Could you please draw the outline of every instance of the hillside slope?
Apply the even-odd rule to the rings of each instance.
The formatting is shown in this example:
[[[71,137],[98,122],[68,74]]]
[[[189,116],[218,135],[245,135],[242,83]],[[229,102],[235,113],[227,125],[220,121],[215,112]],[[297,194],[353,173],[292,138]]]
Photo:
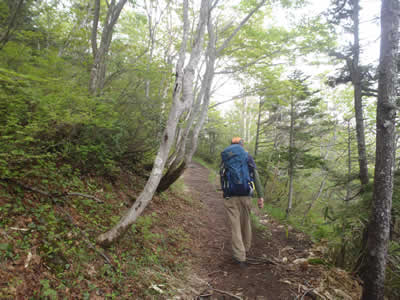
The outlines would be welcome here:
[[[119,242],[106,250],[94,244],[96,236],[111,227],[135,199],[144,183],[144,178],[131,174],[123,173],[113,185],[101,178],[86,178],[74,188],[97,197],[90,198],[78,196],[68,197],[52,194],[47,195],[28,188],[36,185],[32,182],[23,184],[14,182],[2,183],[0,197],[0,299],[58,298],[75,299],[307,299],[360,299],[360,284],[345,272],[328,266],[323,259],[324,248],[314,246],[305,235],[284,226],[273,220],[257,209],[253,212],[259,217],[254,218],[255,232],[250,255],[253,259],[252,264],[243,270],[233,263],[230,248],[230,234],[221,196],[216,187],[208,181],[209,170],[194,162],[184,174],[183,185],[181,180],[169,191],[155,197],[145,212]]]

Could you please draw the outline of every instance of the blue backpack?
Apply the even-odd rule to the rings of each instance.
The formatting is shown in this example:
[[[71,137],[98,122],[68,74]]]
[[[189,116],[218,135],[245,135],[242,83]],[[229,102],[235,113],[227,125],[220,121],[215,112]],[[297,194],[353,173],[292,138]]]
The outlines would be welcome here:
[[[250,177],[248,165],[248,153],[244,150],[242,146],[238,144],[232,144],[226,148],[221,152],[222,164],[221,162],[220,175],[221,185],[223,192],[224,198],[232,196],[248,196],[252,194],[253,190],[252,185],[252,181]]]

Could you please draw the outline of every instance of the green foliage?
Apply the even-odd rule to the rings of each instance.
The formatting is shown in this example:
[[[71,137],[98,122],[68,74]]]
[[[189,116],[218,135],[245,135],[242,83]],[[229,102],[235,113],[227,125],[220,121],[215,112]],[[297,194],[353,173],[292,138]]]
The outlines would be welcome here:
[[[47,297],[50,299],[58,299],[58,295],[56,290],[52,289],[50,285],[50,281],[48,280],[41,280],[40,282],[42,286],[41,295],[43,297]]]
[[[274,218],[279,220],[281,221],[285,221],[285,214],[284,210],[281,209],[275,206],[271,205],[267,203],[267,204],[264,205],[264,210],[266,210],[266,212]]]
[[[18,13],[9,38],[0,48],[0,225],[9,236],[0,236],[0,259],[3,263],[24,261],[30,252],[36,252],[48,269],[40,273],[34,298],[91,298],[94,292],[107,298],[138,297],[131,288],[134,281],[141,279],[143,291],[153,282],[164,284],[166,280],[161,274],[182,269],[183,262],[173,260],[185,251],[186,233],[172,226],[161,233],[156,227],[164,218],[159,214],[142,216],[127,234],[128,238],[106,250],[113,265],[103,262],[96,251],[88,243],[95,245],[94,237],[119,220],[123,205],[113,185],[126,171],[144,176],[142,164],[152,163],[170,106],[175,76],[172,63],[180,42],[180,25],[165,19],[173,14],[181,15],[180,6],[171,5],[172,11],[159,18],[154,45],[148,39],[150,21],[136,6],[122,13],[115,30],[107,60],[106,84],[99,96],[93,97],[87,92],[93,60],[90,42],[92,22],[89,1],[40,1],[26,0]],[[304,77],[286,76],[292,71],[283,62],[295,63],[300,55],[302,62],[318,63],[317,55],[335,44],[332,27],[321,18],[302,18],[292,28],[277,26],[272,4],[267,5],[254,15],[219,56],[219,71],[230,73],[244,87],[242,92],[251,96],[233,102],[233,110],[223,113],[211,108],[201,135],[196,155],[212,170],[218,169],[220,153],[230,142],[231,137],[239,135],[246,139],[246,149],[253,154],[255,149],[256,121],[260,117],[257,163],[266,192],[266,212],[284,221],[288,187],[288,162],[296,161],[293,214],[286,222],[310,234],[315,241],[328,242],[331,252],[331,261],[336,263],[345,251],[341,266],[350,267],[357,257],[369,211],[370,190],[348,204],[343,204],[344,193],[349,190],[352,197],[358,192],[357,166],[353,163],[349,172],[347,164],[357,160],[356,154],[346,157],[347,143],[354,154],[356,147],[354,135],[348,136],[346,126],[341,119],[348,119],[351,130],[352,102],[352,89],[325,89],[318,94],[312,91]],[[232,33],[242,16],[250,11],[259,2],[248,0],[228,9],[219,6],[218,40],[222,41]],[[52,192],[75,190],[101,194],[108,203],[100,205],[92,199],[60,198],[55,199],[26,192],[20,187],[9,184],[13,179]],[[398,298],[398,243],[394,240],[390,249],[389,284]],[[0,37],[4,34],[18,1],[0,1]],[[396,177],[393,205],[394,221],[400,212],[399,184]],[[294,107],[294,144],[288,149],[291,99]],[[368,103],[367,126],[374,120],[375,103]],[[301,6],[304,2],[284,0],[279,3],[284,8]],[[22,281],[17,273],[8,286],[16,291]],[[173,197],[165,192],[158,201],[163,205],[169,204]],[[106,289],[93,283],[95,277],[104,277]],[[101,1],[100,24],[106,17],[105,2]],[[140,298],[154,298],[157,292],[148,290]],[[367,136],[368,152],[372,153],[374,145],[372,138]],[[320,184],[326,176],[326,184],[320,196],[316,199]],[[179,182],[172,187],[180,195],[184,186]],[[210,171],[210,181],[216,183],[216,172]],[[73,223],[62,211],[73,213]],[[77,295],[65,294],[67,289],[73,289]],[[107,183],[99,184],[97,176],[101,176]],[[9,230],[16,224],[24,230]],[[230,23],[232,11],[238,17]],[[55,277],[46,277],[45,272],[52,272]],[[1,291],[0,298],[11,298]]]
[[[0,260],[3,261],[9,258],[12,258],[13,256],[13,245],[9,243],[0,243]]]
[[[110,248],[104,249],[96,246],[95,236],[109,228],[114,221],[110,216],[119,217],[121,206],[118,200],[121,190],[129,190],[128,186],[109,187],[110,200],[106,203],[100,204],[92,199],[78,198],[69,198],[68,202],[63,202],[24,191],[12,185],[3,191],[2,201],[8,201],[0,207],[1,226],[8,234],[0,236],[0,261],[7,265],[28,261],[27,257],[31,255],[29,266],[22,274],[14,274],[8,285],[0,295],[10,297],[13,287],[19,284],[19,278],[30,271],[41,270],[34,278],[37,288],[31,291],[37,297],[56,299],[63,297],[71,297],[72,293],[80,298],[88,298],[92,293],[107,294],[111,297],[121,298],[142,298],[151,284],[165,284],[167,276],[171,276],[172,272],[179,277],[185,265],[185,255],[188,245],[188,235],[180,228],[181,224],[165,226],[161,224],[163,220],[156,211],[140,218],[123,240]],[[87,179],[83,182],[77,182],[76,176],[73,180],[64,183],[69,186],[86,187],[88,194],[107,188],[96,179]],[[104,260],[101,253],[110,258],[111,265]],[[104,286],[112,286],[113,290],[106,293]],[[169,194],[170,200],[176,201],[176,196]],[[139,283],[144,285],[141,290],[136,289]],[[172,296],[175,289],[171,288],[169,292]],[[21,230],[15,230],[10,227],[21,228]],[[185,200],[181,199],[182,205],[185,205]],[[149,290],[150,295],[155,292]]]
[[[34,178],[54,183],[60,182],[63,176],[71,177],[79,173],[106,176],[113,179],[119,174],[121,165],[127,168],[135,168],[138,163],[153,156],[155,147],[158,143],[157,133],[163,128],[165,119],[161,106],[167,104],[158,90],[153,92],[151,101],[142,98],[144,90],[136,87],[141,85],[143,72],[156,85],[163,85],[166,89],[173,80],[170,76],[159,76],[159,71],[168,72],[170,66],[157,57],[153,59],[154,66],[147,70],[146,61],[141,61],[139,66],[133,58],[142,54],[147,45],[145,41],[147,32],[146,19],[143,15],[132,13],[123,17],[121,32],[136,36],[133,40],[114,39],[108,69],[112,75],[100,97],[91,97],[87,91],[90,74],[91,56],[87,54],[90,46],[87,42],[90,38],[90,29],[87,25],[87,8],[85,4],[72,1],[70,6],[63,6],[57,1],[44,2],[24,1],[21,9],[18,13],[12,36],[0,52],[0,178]],[[12,1],[0,5],[0,23],[6,25],[15,8]],[[105,10],[101,10],[101,21],[105,18]],[[142,70],[142,74],[133,69],[138,67]],[[133,27],[137,32],[126,32]],[[138,43],[139,33],[142,43]]]
[[[330,266],[332,265],[328,263],[328,262],[321,258],[311,258],[306,261],[310,264],[315,265],[323,265]]]
[[[94,173],[111,176],[117,173],[119,165],[128,161],[131,165],[137,163],[156,141],[147,139],[156,120],[146,121],[134,106],[128,106],[123,109],[120,104],[106,99],[95,99],[88,96],[85,87],[81,87],[70,81],[66,81],[66,76],[56,78],[41,74],[45,69],[48,73],[51,66],[59,64],[67,67],[64,61],[49,54],[48,59],[56,59],[39,63],[40,68],[32,66],[30,74],[16,72],[10,69],[0,68],[0,134],[0,178],[16,178],[29,176],[42,177],[48,173],[54,173],[56,168],[64,165],[68,168],[77,169],[83,174]],[[8,44],[6,48],[14,47],[14,44]],[[51,69],[50,74],[58,71]]]
[[[391,241],[389,245],[388,255],[388,259],[386,273],[386,294],[394,299],[400,297],[400,280],[398,275],[400,271],[400,244],[395,241]]]

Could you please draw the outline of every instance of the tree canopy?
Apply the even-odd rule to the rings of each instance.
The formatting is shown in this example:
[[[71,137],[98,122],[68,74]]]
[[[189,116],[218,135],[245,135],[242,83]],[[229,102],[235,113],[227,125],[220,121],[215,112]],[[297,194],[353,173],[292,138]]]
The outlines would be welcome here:
[[[398,21],[390,12],[398,10],[398,0],[369,1],[363,0],[334,0],[318,11],[317,1],[288,0],[274,1],[258,0],[227,1],[81,0],[5,0],[0,3],[0,180],[3,188],[10,185],[28,186],[62,195],[78,187],[82,188],[87,178],[100,177],[112,184],[125,172],[132,172],[147,180],[129,208],[107,222],[92,237],[99,245],[111,245],[132,227],[155,195],[163,193],[184,173],[194,158],[203,160],[218,168],[221,152],[235,135],[244,138],[246,150],[255,157],[265,192],[268,213],[278,210],[284,214],[284,221],[310,233],[316,241],[327,241],[330,261],[340,267],[359,272],[367,272],[365,260],[377,265],[373,252],[375,242],[384,257],[388,248],[389,265],[380,266],[379,272],[387,273],[386,294],[395,298],[400,296],[398,273],[399,243],[398,147],[396,111],[398,107],[397,73]],[[381,234],[371,229],[380,219],[374,210],[385,199],[385,239],[376,238]],[[378,31],[377,20],[381,20],[381,32],[397,38],[365,40],[366,32],[374,28]],[[379,47],[381,41],[381,59],[370,59],[369,54]],[[390,62],[382,54],[385,49],[392,49]],[[382,13],[390,13],[390,20],[377,15],[382,4]],[[388,189],[384,192],[380,190],[379,181]],[[373,277],[366,277],[367,282],[374,282]],[[390,158],[390,165],[382,164]],[[386,178],[378,177],[384,171]],[[383,283],[376,289],[383,290]]]

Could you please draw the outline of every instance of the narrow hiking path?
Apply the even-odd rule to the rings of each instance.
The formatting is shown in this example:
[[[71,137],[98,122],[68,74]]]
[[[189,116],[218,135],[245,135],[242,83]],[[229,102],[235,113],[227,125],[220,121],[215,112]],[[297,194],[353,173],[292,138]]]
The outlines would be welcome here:
[[[316,295],[324,299],[358,299],[360,286],[343,271],[321,265],[311,265],[306,259],[319,254],[322,249],[310,249],[313,245],[305,235],[279,224],[261,213],[258,209],[254,207],[254,213],[259,215],[261,226],[253,230],[253,240],[250,252],[251,257],[259,258],[261,263],[242,268],[235,264],[231,256],[230,231],[221,196],[221,192],[217,191],[217,185],[211,184],[208,179],[209,171],[198,163],[192,163],[184,174],[184,181],[190,195],[195,199],[202,202],[202,207],[193,218],[193,227],[189,231],[194,242],[191,250],[193,271],[202,281],[202,286],[197,287],[198,294],[194,295],[194,299],[266,299],[270,300],[289,299],[316,299]]]

